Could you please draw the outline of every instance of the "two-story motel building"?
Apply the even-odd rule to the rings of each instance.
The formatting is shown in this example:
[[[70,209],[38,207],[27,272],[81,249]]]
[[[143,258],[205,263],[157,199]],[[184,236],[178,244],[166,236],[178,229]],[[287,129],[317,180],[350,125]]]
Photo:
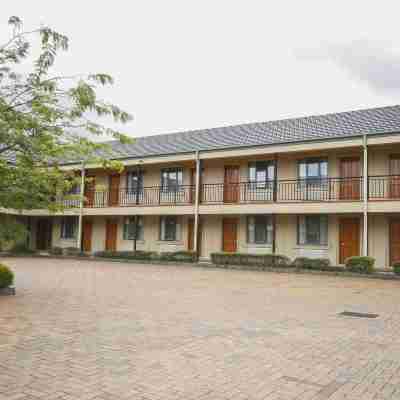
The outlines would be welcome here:
[[[208,259],[212,252],[276,253],[290,256],[328,257],[333,264],[342,264],[347,257],[355,255],[369,255],[376,258],[378,267],[387,266],[400,258],[400,105],[380,108],[260,123],[256,123],[139,138],[130,145],[112,141],[113,158],[121,161],[126,168],[120,175],[93,166],[67,162],[63,168],[80,170],[92,180],[82,186],[85,196],[85,201],[70,201],[62,215],[53,215],[42,210],[24,212],[30,232],[30,247],[44,251],[52,246],[64,247],[79,246],[85,253],[106,250],[132,250],[134,236],[137,232],[137,249],[157,251],[197,250],[200,259]]]

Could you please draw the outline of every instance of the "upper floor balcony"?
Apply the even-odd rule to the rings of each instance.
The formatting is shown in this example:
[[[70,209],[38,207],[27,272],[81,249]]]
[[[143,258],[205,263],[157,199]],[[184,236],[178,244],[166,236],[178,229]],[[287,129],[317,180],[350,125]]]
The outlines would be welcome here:
[[[199,203],[203,205],[220,204],[247,204],[280,203],[331,202],[359,202],[363,200],[364,194],[364,179],[360,177],[338,178],[321,178],[280,180],[274,180],[243,182],[208,183],[200,185],[199,196]],[[84,208],[130,207],[195,205],[196,193],[196,185],[178,185],[172,188],[160,186],[143,187],[138,190],[130,188],[112,188],[100,190],[85,190]],[[369,201],[387,200],[400,200],[400,175],[389,175],[385,176],[368,176],[368,187],[367,192]],[[80,200],[63,200],[64,206],[68,208],[80,206]]]

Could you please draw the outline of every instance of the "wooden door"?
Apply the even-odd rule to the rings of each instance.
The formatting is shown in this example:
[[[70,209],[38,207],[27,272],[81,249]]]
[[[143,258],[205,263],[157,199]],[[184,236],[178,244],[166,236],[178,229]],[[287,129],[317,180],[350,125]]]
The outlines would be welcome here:
[[[360,222],[359,218],[343,218],[340,220],[339,233],[339,240],[340,260],[340,264],[344,264],[346,259],[353,256],[358,256],[360,253]]]
[[[116,251],[117,235],[117,227],[118,227],[117,223],[111,220],[107,220],[106,225],[106,235],[105,250],[108,251]]]
[[[91,252],[92,246],[92,237],[93,225],[92,221],[84,221],[83,223],[82,242],[82,250],[85,252]]]
[[[224,203],[237,203],[239,200],[239,166],[225,166],[224,183]]]
[[[50,220],[46,219],[40,219],[37,221],[36,240],[36,246],[37,250],[45,250],[49,249],[50,246],[51,248],[51,236],[52,226]]]
[[[188,249],[191,251],[195,251],[194,248],[194,220],[195,219],[191,218],[188,221]],[[198,232],[198,237],[197,248],[199,255],[201,255],[202,245],[202,221],[199,221]]]
[[[393,265],[394,262],[396,262],[400,261],[400,219],[392,219],[390,222],[390,230],[389,234],[390,248],[390,265]]]
[[[87,176],[87,180],[85,183],[85,188],[84,192],[85,200],[85,207],[92,207],[94,206],[95,194],[95,177],[93,176]]]
[[[237,230],[238,222],[236,218],[224,218],[223,221],[223,251],[226,252],[236,252],[237,250]]]
[[[389,190],[389,197],[395,199],[400,198],[400,155],[394,155],[390,157],[389,168],[390,173]]]
[[[114,175],[110,175],[109,180],[109,189],[110,187],[109,194],[109,206],[118,206],[119,204],[119,193],[120,181],[120,177],[119,173]]]
[[[362,180],[360,170],[360,158],[347,158],[341,160],[340,165],[341,180],[340,181],[340,200],[359,200],[360,198],[361,184]]]

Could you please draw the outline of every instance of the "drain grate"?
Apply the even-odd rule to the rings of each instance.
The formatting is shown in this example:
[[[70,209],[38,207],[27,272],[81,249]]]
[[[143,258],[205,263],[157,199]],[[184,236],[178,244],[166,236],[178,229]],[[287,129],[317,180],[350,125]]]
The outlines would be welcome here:
[[[379,314],[367,313],[353,312],[349,311],[346,311],[339,313],[339,315],[344,316],[356,317],[361,318],[376,318],[380,315]]]

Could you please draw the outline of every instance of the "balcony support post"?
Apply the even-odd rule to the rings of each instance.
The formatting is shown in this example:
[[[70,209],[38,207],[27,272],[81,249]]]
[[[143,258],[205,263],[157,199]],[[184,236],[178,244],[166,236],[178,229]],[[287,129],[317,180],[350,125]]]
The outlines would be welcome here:
[[[278,170],[278,159],[276,153],[274,156],[274,172],[273,191],[273,201],[276,202],[277,202],[278,181],[278,174],[277,176]]]
[[[82,247],[83,219],[84,200],[85,180],[85,166],[84,162],[82,162],[81,169],[81,175],[80,196],[80,204],[78,222],[77,246],[77,247],[80,251]]]
[[[363,138],[363,206],[364,204],[363,211],[363,255],[368,257],[368,199],[369,195],[368,190],[368,152],[367,141],[367,137],[364,133]]]
[[[273,214],[272,217],[272,253],[275,254],[276,254],[276,214]]]
[[[201,161],[199,157],[199,151],[197,151],[196,154],[196,169],[195,192],[195,204],[194,227],[194,232],[193,249],[195,253],[197,258],[198,258],[199,254],[198,243],[199,243],[198,239],[199,215],[200,189],[201,178],[200,180],[201,173],[201,167],[202,169]]]

